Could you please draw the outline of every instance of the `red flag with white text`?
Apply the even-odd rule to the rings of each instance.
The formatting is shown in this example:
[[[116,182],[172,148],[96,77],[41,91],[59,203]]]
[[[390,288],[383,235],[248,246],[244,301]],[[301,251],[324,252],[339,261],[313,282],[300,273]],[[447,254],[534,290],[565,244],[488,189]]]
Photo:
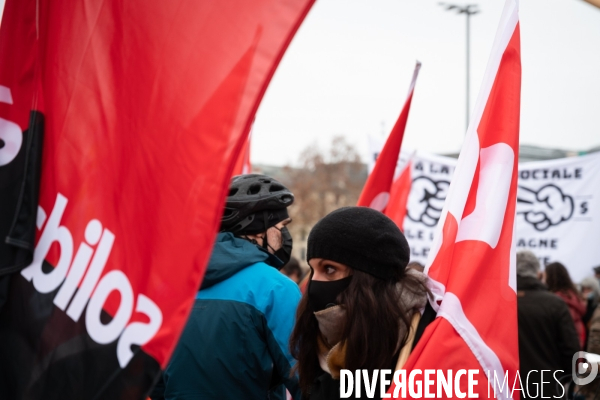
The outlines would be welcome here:
[[[438,317],[428,326],[404,367],[407,372],[430,369],[455,372],[473,370],[472,379],[478,382],[469,388],[468,372],[458,376],[453,375],[454,385],[449,394],[444,390],[435,394],[437,398],[453,398],[461,394],[476,395],[480,398],[519,399],[517,371],[519,366],[518,351],[515,251],[513,236],[516,199],[520,109],[521,67],[518,5],[515,0],[507,0],[481,89],[438,226],[426,269],[434,299],[431,303]],[[506,375],[509,385],[496,385],[493,381],[503,382]],[[418,397],[408,392],[408,397]]]
[[[409,89],[408,95],[402,110],[382,150],[378,156],[373,170],[367,180],[356,205],[368,207],[384,212],[389,201],[391,188],[399,156],[416,82],[421,65],[421,63],[417,61]]]
[[[53,399],[144,398],[161,369],[166,366],[185,323],[201,281],[218,227],[234,161],[244,142],[259,103],[285,49],[315,0],[234,0],[179,2],[148,0],[83,2],[68,0],[7,0],[0,32],[0,135],[10,130],[11,138],[31,127],[30,111],[44,118],[44,143],[37,219],[32,217],[35,246],[31,265],[6,276],[8,301],[0,308],[0,391],[3,398]],[[16,176],[0,175],[0,187]]]

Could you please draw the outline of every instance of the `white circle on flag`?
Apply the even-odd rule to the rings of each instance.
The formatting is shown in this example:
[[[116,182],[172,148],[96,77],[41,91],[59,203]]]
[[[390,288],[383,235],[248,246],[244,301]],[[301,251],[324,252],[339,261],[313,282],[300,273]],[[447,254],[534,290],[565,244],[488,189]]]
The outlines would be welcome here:
[[[388,192],[381,192],[374,198],[369,206],[371,208],[381,212],[385,209],[389,201],[390,195]]]

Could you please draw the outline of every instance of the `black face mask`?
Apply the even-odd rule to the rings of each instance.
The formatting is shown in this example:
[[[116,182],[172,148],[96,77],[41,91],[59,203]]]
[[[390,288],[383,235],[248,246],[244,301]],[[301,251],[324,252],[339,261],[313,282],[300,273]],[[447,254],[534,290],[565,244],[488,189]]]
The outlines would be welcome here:
[[[285,226],[281,229],[275,228],[280,230],[281,234],[282,242],[281,248],[273,252],[276,257],[277,257],[285,264],[290,260],[293,244],[293,240],[291,235],[288,230]]]
[[[308,294],[309,301],[314,311],[320,311],[335,305],[337,305],[336,300],[337,296],[345,290],[346,290],[350,283],[353,276],[349,276],[345,278],[333,281],[317,281],[313,280],[309,281]]]

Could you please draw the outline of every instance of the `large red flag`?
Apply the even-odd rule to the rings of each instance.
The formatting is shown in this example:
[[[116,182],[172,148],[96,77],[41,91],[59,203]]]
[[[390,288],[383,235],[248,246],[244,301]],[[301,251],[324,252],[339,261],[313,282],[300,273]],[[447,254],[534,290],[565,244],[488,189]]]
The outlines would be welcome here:
[[[234,176],[243,174],[247,174],[251,173],[252,169],[250,159],[250,152],[251,136],[251,132],[247,138],[239,154],[234,166],[232,175]]]
[[[437,310],[437,319],[428,326],[405,366],[406,371],[433,369],[444,371],[475,370],[473,377],[477,382],[470,391],[482,398],[495,397],[502,399],[518,398],[518,349],[515,257],[513,236],[516,196],[520,106],[521,70],[518,7],[516,0],[507,0],[481,90],[457,165],[438,227],[427,268],[435,298],[431,305]],[[460,392],[467,394],[468,389],[467,373],[457,377]],[[442,389],[441,398],[454,397],[457,389],[452,389],[453,394],[448,397]],[[508,384],[504,384],[506,375]]]
[[[29,127],[31,110],[46,118],[35,250],[32,264],[9,277],[8,300],[0,311],[0,390],[3,398],[85,399],[142,398],[162,367],[166,365],[187,318],[202,277],[218,227],[234,159],[240,151],[262,95],[284,51],[314,0],[125,1],[7,0],[0,33],[0,103],[0,133],[24,131]],[[9,162],[17,142],[10,142],[11,151],[2,151],[2,162]]]
[[[384,212],[389,200],[390,192],[397,164],[406,125],[409,113],[416,82],[421,65],[421,63],[417,61],[409,89],[408,95],[402,110],[381,152],[378,156],[373,170],[367,180],[359,198],[357,205],[369,207]]]

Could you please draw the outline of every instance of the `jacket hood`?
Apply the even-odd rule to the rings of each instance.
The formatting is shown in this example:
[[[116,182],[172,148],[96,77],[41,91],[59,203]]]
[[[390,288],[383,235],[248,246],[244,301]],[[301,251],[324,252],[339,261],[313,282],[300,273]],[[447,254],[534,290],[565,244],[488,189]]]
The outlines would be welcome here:
[[[236,237],[231,232],[224,232],[218,234],[200,290],[205,289],[227,279],[248,266],[261,262],[273,265],[273,260],[274,256],[247,240]]]
[[[533,290],[546,291],[548,290],[545,284],[538,279],[533,277],[517,275],[517,290]]]

